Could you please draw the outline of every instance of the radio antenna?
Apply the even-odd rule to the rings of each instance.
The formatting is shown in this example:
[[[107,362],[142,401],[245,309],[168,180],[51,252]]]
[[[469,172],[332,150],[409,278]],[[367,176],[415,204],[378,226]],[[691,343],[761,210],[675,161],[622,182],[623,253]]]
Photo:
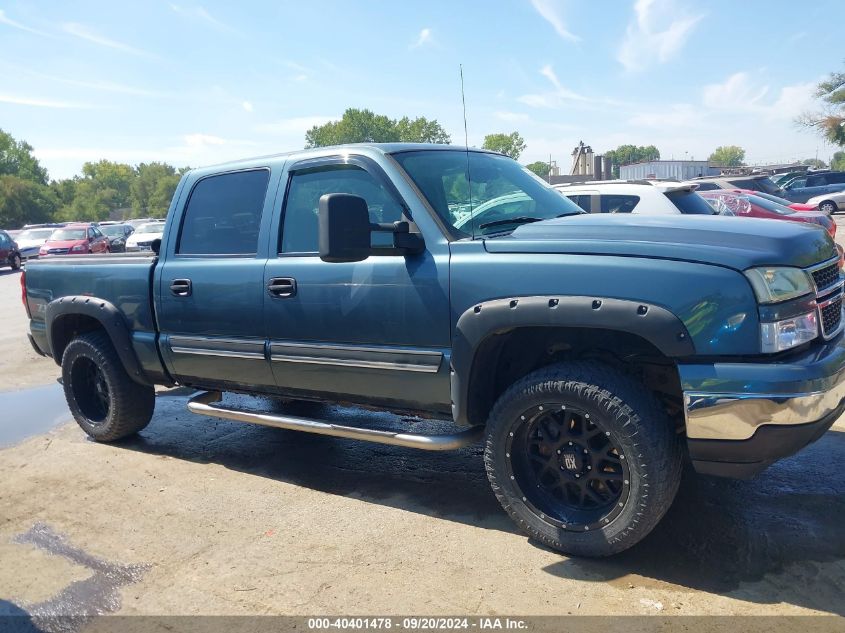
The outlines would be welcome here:
[[[470,163],[468,141],[468,134],[465,97],[464,80],[462,64],[459,64],[462,102],[465,139],[466,169],[466,177],[468,189],[469,204],[470,222],[472,237],[475,240],[475,219],[473,215],[472,186],[471,184]]]

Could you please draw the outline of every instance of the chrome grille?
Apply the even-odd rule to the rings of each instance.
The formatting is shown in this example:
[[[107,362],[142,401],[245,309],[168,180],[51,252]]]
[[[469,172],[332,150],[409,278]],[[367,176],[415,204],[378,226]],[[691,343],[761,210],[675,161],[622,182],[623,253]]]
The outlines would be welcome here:
[[[828,260],[810,268],[808,271],[811,275],[816,289],[816,301],[818,308],[818,320],[822,336],[827,340],[839,334],[843,327],[842,309],[843,303],[843,279],[840,273],[838,258],[835,259]]]
[[[52,248],[48,249],[48,254],[66,254],[69,252],[69,248]]]
[[[829,337],[838,332],[842,322],[842,298],[841,294],[832,301],[820,309],[822,331],[825,337]]]
[[[835,263],[812,271],[812,276],[818,293],[836,284],[839,279],[839,272],[838,263]]]

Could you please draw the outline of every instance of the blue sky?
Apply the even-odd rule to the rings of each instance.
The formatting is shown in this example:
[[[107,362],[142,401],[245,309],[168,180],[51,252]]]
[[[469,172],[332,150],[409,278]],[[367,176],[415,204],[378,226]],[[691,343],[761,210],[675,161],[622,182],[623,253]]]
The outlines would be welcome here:
[[[623,143],[656,144],[663,157],[704,159],[720,143],[745,146],[749,162],[782,161],[816,156],[827,159],[835,149],[793,124],[794,117],[812,106],[812,87],[829,72],[842,68],[841,26],[845,23],[845,2],[834,0],[797,4],[788,1],[684,0],[482,0],[250,2],[111,2],[83,0],[75,2],[0,2],[0,128],[30,142],[53,178],[72,176],[86,160],[105,158],[133,163],[156,160],[194,166],[302,147],[308,127],[340,116],[346,107],[365,107],[393,117],[422,116],[439,119],[457,143],[463,141],[458,64],[464,65],[470,145],[480,145],[485,133],[519,131],[528,142],[522,162],[552,157],[567,166],[572,148],[581,139],[600,152]]]

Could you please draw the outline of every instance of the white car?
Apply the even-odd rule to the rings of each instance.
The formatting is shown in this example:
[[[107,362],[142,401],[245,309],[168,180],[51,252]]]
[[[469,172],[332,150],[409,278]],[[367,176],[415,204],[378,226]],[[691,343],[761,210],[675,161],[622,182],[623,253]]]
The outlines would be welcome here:
[[[127,239],[125,248],[127,252],[150,251],[153,240],[162,239],[163,231],[165,226],[165,222],[150,222],[139,226]]]
[[[54,227],[45,227],[43,228],[32,228],[23,230],[14,238],[17,244],[22,259],[37,258],[41,247],[48,239],[56,228]]]
[[[839,210],[845,210],[845,192],[838,192],[834,193],[829,193],[813,197],[807,200],[807,204],[812,205],[817,207],[819,211],[825,212],[831,214],[835,213]]]
[[[584,210],[591,213],[629,213],[653,215],[686,214],[698,214],[713,215],[714,211],[708,203],[696,193],[697,184],[671,181],[626,180],[613,180],[554,185],[555,189],[574,202]]]

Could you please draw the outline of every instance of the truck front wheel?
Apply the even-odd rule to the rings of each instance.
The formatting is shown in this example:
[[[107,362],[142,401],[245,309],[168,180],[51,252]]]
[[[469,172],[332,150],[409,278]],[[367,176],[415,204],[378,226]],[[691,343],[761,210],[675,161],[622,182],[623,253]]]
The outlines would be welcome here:
[[[655,399],[642,385],[614,368],[597,363],[569,362],[543,368],[517,381],[497,400],[488,420],[484,458],[488,477],[498,500],[518,526],[530,536],[563,553],[592,557],[612,555],[631,547],[649,533],[669,509],[679,486],[682,468],[682,445],[680,436]]]
[[[115,441],[138,432],[148,424],[152,416],[155,404],[154,387],[141,385],[132,380],[125,370],[106,332],[91,332],[73,339],[64,350],[61,363],[64,392],[72,415],[83,430],[92,438],[101,442]]]

